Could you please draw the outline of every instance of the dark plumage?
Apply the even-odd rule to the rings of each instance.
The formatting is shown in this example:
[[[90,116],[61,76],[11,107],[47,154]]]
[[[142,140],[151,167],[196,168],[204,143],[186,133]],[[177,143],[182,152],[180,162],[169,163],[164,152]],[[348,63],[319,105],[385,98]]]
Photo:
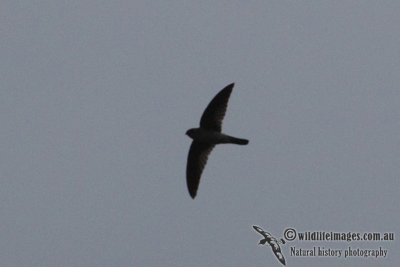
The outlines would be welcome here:
[[[234,137],[221,133],[222,122],[225,115],[230,95],[235,84],[233,83],[227,86],[223,89],[213,98],[204,111],[200,120],[200,127],[189,129],[186,133],[193,141],[190,147],[188,156],[186,172],[187,185],[190,196],[194,199],[197,193],[201,175],[206,164],[208,157],[215,145],[220,144],[229,143],[241,145],[245,145],[248,144],[248,140]]]

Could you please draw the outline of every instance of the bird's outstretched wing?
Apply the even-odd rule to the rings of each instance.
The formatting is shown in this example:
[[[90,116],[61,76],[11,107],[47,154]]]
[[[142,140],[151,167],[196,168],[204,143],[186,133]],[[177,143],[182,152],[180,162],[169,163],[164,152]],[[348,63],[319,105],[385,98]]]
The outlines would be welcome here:
[[[270,242],[269,243],[271,247],[274,254],[280,262],[284,265],[286,265],[285,259],[281,251],[279,244],[278,244],[276,239],[275,239]]]
[[[273,238],[271,234],[267,232],[264,231],[264,230],[257,226],[253,226],[253,227],[255,230],[266,238],[270,239]]]
[[[221,132],[222,125],[222,121],[225,115],[230,95],[234,86],[234,83],[228,85],[217,94],[211,101],[203,113],[200,122],[200,127],[211,130]]]
[[[214,147],[214,145],[210,145],[193,141],[189,150],[186,173],[187,182],[187,186],[189,191],[190,196],[194,199],[196,195],[200,180],[201,175],[205,166],[207,162],[208,157],[210,153]]]

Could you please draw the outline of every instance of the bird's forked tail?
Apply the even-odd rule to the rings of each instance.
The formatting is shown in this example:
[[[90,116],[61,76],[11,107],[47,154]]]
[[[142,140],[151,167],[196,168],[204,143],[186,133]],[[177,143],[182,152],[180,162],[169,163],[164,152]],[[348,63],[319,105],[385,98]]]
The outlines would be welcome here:
[[[246,139],[237,138],[235,137],[231,137],[231,143],[241,145],[246,145],[250,142]]]

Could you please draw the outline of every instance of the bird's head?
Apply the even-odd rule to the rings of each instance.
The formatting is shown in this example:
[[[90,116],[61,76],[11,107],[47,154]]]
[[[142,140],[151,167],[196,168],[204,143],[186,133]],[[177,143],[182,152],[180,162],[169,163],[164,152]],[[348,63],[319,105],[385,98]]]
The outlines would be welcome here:
[[[186,135],[187,135],[193,139],[194,138],[195,130],[197,129],[193,128],[191,129],[190,129],[186,131]]]

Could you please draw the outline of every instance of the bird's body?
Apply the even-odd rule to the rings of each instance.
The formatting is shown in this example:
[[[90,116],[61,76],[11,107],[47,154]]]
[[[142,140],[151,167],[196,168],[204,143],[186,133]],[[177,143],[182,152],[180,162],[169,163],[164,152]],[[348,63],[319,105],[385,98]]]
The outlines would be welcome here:
[[[248,140],[234,137],[221,132],[222,127],[222,123],[226,110],[229,98],[233,88],[234,84],[232,83],[220,91],[212,100],[204,111],[200,121],[200,127],[189,129],[186,133],[193,141],[189,150],[186,172],[187,186],[191,197],[194,199],[196,195],[200,180],[200,178],[210,153],[216,144],[225,144],[229,143],[233,144],[244,145],[248,144]]]
[[[193,128],[187,131],[187,135],[197,142],[216,145],[217,144],[226,144],[230,143],[233,144],[244,145],[248,144],[248,140],[238,138],[227,135],[216,131],[208,130],[201,128]]]

